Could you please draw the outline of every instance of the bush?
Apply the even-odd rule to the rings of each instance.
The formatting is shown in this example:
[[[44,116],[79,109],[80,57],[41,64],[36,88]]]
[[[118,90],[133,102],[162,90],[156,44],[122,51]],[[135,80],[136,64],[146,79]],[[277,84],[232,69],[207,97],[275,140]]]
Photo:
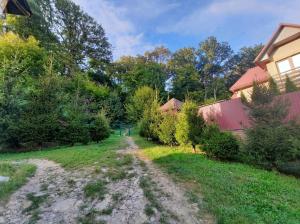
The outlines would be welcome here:
[[[178,121],[176,125],[176,129],[175,136],[176,139],[180,145],[190,145],[192,146],[194,151],[195,151],[195,146],[201,142],[202,135],[204,124],[204,119],[200,116],[198,114],[198,106],[194,103],[190,101],[187,101],[183,104],[181,112],[178,115]]]
[[[160,141],[165,144],[170,145],[176,145],[177,143],[175,136],[176,129],[175,127],[177,122],[177,118],[175,114],[167,113],[163,115],[163,117],[162,121],[159,126],[158,136]]]
[[[248,161],[254,164],[257,164],[271,170],[272,167],[277,167],[286,162],[295,160],[299,154],[299,137],[293,136],[291,127],[289,125],[269,126],[265,125],[263,126],[256,126],[252,128],[247,131],[247,138],[245,148],[245,152],[248,158]]]
[[[159,104],[157,100],[154,100],[145,110],[142,118],[138,124],[139,128],[139,133],[140,135],[149,139],[155,140],[159,140],[158,134],[159,126],[161,122],[162,116],[161,112],[159,109]]]
[[[207,126],[204,131],[203,138],[203,149],[206,153],[208,157],[217,158],[221,160],[237,160],[239,157],[239,145],[237,140],[231,133],[225,132],[221,132],[216,125],[212,125],[211,126]]]
[[[110,129],[108,121],[103,112],[102,112],[93,117],[93,118],[89,126],[89,130],[92,141],[94,141],[98,142],[110,136]]]

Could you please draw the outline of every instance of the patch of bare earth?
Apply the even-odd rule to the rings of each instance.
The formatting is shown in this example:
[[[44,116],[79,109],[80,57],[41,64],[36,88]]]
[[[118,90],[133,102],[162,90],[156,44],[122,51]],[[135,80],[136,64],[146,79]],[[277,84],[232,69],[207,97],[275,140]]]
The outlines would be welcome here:
[[[0,218],[5,224],[46,223],[67,223],[104,224],[102,223],[121,224],[167,223],[174,224],[185,223],[190,224],[213,223],[212,219],[207,219],[199,210],[199,204],[193,203],[187,200],[184,190],[173,182],[170,178],[159,169],[154,166],[151,162],[140,156],[138,148],[131,138],[127,138],[128,147],[118,153],[119,166],[106,167],[96,164],[92,168],[73,171],[69,171],[65,170],[55,163],[47,160],[29,160],[25,162],[37,165],[37,172],[25,185],[12,195],[9,201],[4,208],[0,209]]]

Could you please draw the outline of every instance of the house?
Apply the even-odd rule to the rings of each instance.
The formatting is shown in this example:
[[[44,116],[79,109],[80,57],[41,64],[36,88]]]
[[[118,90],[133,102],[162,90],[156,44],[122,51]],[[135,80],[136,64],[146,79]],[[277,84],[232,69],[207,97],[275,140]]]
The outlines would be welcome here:
[[[248,99],[249,99],[252,93],[253,86],[253,82],[259,83],[260,84],[265,83],[267,84],[269,79],[269,75],[265,70],[258,66],[256,66],[256,67],[248,69],[246,73],[232,86],[231,86],[230,90],[233,94],[231,98],[233,99],[237,98],[241,98],[242,94]]]
[[[255,64],[265,70],[276,82],[281,91],[284,91],[286,77],[288,77],[300,88],[300,25],[292,24],[281,24],[273,35],[269,41],[261,51],[255,60]]]
[[[173,98],[160,107],[160,110],[163,112],[172,112],[174,113],[179,112],[182,106],[183,102],[180,101],[174,98]]]
[[[290,24],[281,24],[268,42],[258,55],[255,60],[256,67],[250,69],[229,89],[233,93],[231,100],[221,101],[211,105],[203,106],[199,108],[199,115],[201,114],[207,122],[214,122],[219,126],[221,130],[229,131],[241,135],[245,129],[251,126],[251,124],[247,110],[241,101],[241,97],[242,93],[248,100],[252,93],[253,86],[253,82],[268,85],[268,80],[272,77],[277,84],[281,92],[285,92],[285,86],[286,78],[288,77],[300,88],[300,25]],[[290,102],[289,113],[286,120],[290,120],[300,116],[300,91],[297,92],[289,93],[278,96],[284,98]]]
[[[261,84],[267,84],[270,77],[272,77],[277,84],[281,92],[285,92],[285,83],[287,76],[300,88],[300,25],[290,24],[281,24],[273,35],[270,40],[261,51],[258,55],[255,60],[256,67],[250,69],[229,89],[233,94],[232,99],[241,97],[242,93],[248,99],[252,92],[252,86],[254,81]]]

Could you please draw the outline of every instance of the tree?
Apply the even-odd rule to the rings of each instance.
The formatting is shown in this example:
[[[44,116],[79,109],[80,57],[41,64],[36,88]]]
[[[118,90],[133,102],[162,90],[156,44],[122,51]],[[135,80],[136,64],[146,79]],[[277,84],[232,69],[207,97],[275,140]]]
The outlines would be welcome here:
[[[200,82],[199,76],[196,68],[197,62],[195,48],[183,48],[175,52],[168,63],[168,68],[171,74],[171,94],[176,98],[183,101],[187,94],[190,98],[192,96],[198,96],[195,100],[199,101],[203,100],[202,96],[202,92],[203,86]]]
[[[35,78],[44,71],[43,65],[45,61],[45,53],[44,49],[40,48],[37,41],[32,36],[24,40],[10,32],[0,36],[0,144],[12,148],[20,147],[21,141],[20,124],[19,120],[28,102],[27,98],[30,93],[36,89],[32,86],[35,84]]]
[[[149,107],[156,98],[157,96],[157,92],[149,87],[145,86],[136,90],[134,94],[129,100],[125,107],[126,107],[126,111],[128,116],[128,120],[135,123],[139,121],[143,116],[144,115],[144,111]]]
[[[281,163],[295,159],[299,154],[299,147],[295,147],[291,142],[297,142],[300,136],[294,132],[291,123],[287,123],[285,120],[288,113],[289,105],[286,99],[281,96],[277,96],[271,89],[264,85],[255,84],[253,88],[253,92],[251,96],[251,101],[246,104],[248,106],[250,118],[252,122],[252,127],[246,131],[247,137],[245,147],[246,159],[252,163],[268,168],[278,167]]]
[[[139,122],[139,132],[141,136],[154,140],[154,141],[159,140],[158,133],[160,122],[161,124],[162,115],[161,111],[159,109],[160,105],[156,97],[147,107],[146,107],[142,117]]]
[[[109,123],[103,111],[102,111],[93,117],[89,125],[89,129],[90,135],[92,140],[98,142],[110,136],[110,128]]]
[[[272,94],[273,93],[275,95],[279,95],[280,93],[280,91],[277,84],[273,78],[270,78],[269,81],[269,88]]]
[[[145,57],[147,61],[156,62],[154,63],[162,64],[166,64],[170,58],[171,54],[170,50],[164,47],[165,46],[159,46],[161,47],[156,47],[154,50],[150,51],[146,51],[144,54]]]
[[[179,114],[178,115],[178,121],[176,125],[176,130],[175,137],[177,141],[180,145],[190,145],[193,147],[193,151],[196,152],[196,145],[200,143],[201,141],[202,134],[205,123],[202,117],[198,115],[198,108],[196,104],[190,101],[186,101],[183,105],[181,110]]]
[[[54,15],[53,0],[29,0],[28,2],[30,6],[33,13],[31,17],[25,17],[7,16],[7,26],[8,30],[14,32],[24,39],[26,39],[30,36],[33,36],[40,41],[41,46],[45,47],[47,49],[51,50],[55,45],[59,43],[58,37],[53,33],[52,29],[54,25],[53,23]]]
[[[160,124],[159,125],[158,136],[160,141],[165,144],[170,145],[172,146],[177,144],[177,142],[175,136],[176,128],[177,118],[176,114],[170,113],[166,113],[162,115],[162,120]]]
[[[199,44],[199,48],[197,52],[197,56],[199,57],[199,62],[197,67],[201,76],[201,81],[204,87],[204,98],[205,100],[212,97],[216,100],[218,98],[220,85],[224,82],[222,80],[226,73],[227,65],[233,54],[232,50],[227,42],[219,43],[215,37],[209,37],[204,41]],[[209,92],[211,87],[212,93]]]
[[[34,12],[32,18],[20,17],[16,18],[14,17],[9,19],[9,29],[14,31],[23,37],[26,38],[32,35],[36,37],[41,43],[45,47],[55,53],[59,60],[60,65],[65,67],[63,73],[74,75],[77,70],[87,70],[92,69],[96,74],[103,73],[107,65],[112,59],[111,47],[108,41],[103,28],[91,17],[80,9],[80,7],[70,0],[38,0],[34,1],[32,0],[29,2],[32,7]]]
[[[226,87],[229,88],[249,69],[256,66],[254,62],[255,59],[261,50],[262,50],[263,46],[262,44],[258,44],[253,46],[241,48],[238,53],[237,53],[229,60],[228,67],[228,71],[226,75]]]
[[[81,8],[70,0],[54,0],[55,10],[55,24],[59,25],[55,27],[55,32],[61,40],[62,47],[66,49],[68,53],[72,58],[74,62],[82,68],[102,69],[102,65],[109,62],[111,59],[111,54],[110,45],[105,34],[104,30],[101,25],[97,24],[94,19],[80,9]]]
[[[285,85],[285,89],[286,93],[288,93],[292,92],[297,91],[299,90],[295,84],[295,83],[291,81],[289,77],[287,75]]]

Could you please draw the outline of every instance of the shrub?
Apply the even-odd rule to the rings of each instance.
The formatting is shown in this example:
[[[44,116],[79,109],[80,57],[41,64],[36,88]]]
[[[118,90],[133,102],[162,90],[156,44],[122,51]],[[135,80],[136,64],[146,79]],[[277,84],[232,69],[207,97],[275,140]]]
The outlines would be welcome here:
[[[285,87],[286,93],[293,92],[299,90],[293,81],[291,81],[289,77],[286,78]]]
[[[274,167],[278,168],[282,164],[291,161],[296,160],[299,154],[298,140],[300,140],[299,133],[299,125],[295,122],[286,123],[285,119],[288,113],[289,102],[285,101],[273,91],[265,86],[255,84],[253,90],[251,102],[246,103],[249,109],[249,113],[252,124],[252,128],[246,131],[247,139],[243,148],[245,161],[270,169]]]
[[[94,141],[98,142],[110,136],[110,130],[109,123],[103,112],[101,112],[94,117],[93,117],[91,122],[89,126],[89,131],[92,141]]]
[[[154,140],[158,140],[159,139],[158,134],[159,127],[162,117],[161,111],[159,109],[159,104],[157,100],[154,100],[145,110],[143,114],[143,116],[139,123],[139,134],[144,137]]]
[[[218,128],[218,127],[214,125],[210,125],[205,128],[203,136],[203,149],[206,153],[208,157],[217,158],[221,160],[237,160],[239,157],[239,145],[237,140],[231,133],[225,132],[221,132]]]
[[[175,136],[176,128],[177,118],[175,114],[167,113],[163,115],[163,118],[159,126],[158,137],[159,135],[159,140],[163,143],[169,145],[176,145],[177,143]]]
[[[257,126],[247,131],[247,139],[245,147],[246,152],[249,162],[260,165],[266,168],[270,169],[273,167],[277,167],[286,162],[291,161],[296,159],[300,151],[300,147],[297,143],[297,138],[291,135],[291,127],[288,125],[281,125],[277,126]]]
[[[129,100],[125,107],[126,107],[126,111],[130,122],[135,122],[140,121],[146,108],[149,107],[154,100],[156,95],[155,91],[151,88],[147,86],[144,86],[137,89],[134,94]]]
[[[180,145],[190,145],[194,148],[193,149],[195,153],[195,146],[201,142],[201,139],[204,126],[204,121],[202,117],[198,115],[198,108],[196,104],[190,101],[187,101],[183,104],[181,112],[178,115],[178,121],[176,125],[176,129],[175,136],[176,139]]]

